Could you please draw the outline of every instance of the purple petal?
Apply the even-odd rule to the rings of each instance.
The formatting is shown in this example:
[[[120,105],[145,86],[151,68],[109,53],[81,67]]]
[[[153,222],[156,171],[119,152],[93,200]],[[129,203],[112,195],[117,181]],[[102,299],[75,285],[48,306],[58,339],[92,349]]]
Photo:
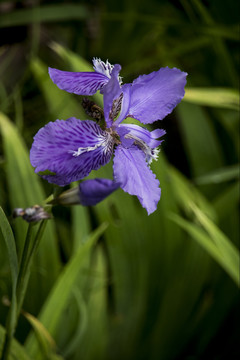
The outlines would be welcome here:
[[[79,184],[79,192],[80,204],[81,204],[85,206],[90,206],[95,205],[106,198],[109,195],[114,191],[119,188],[120,184],[113,181],[109,179],[97,178],[95,179],[85,180]]]
[[[119,97],[121,93],[121,88],[120,88],[118,76],[121,69],[120,65],[116,64],[113,69],[111,74],[111,78],[106,85],[102,91],[102,92],[104,96],[104,114],[107,127],[109,127],[112,125],[113,119],[110,118],[110,113],[113,105],[113,101]]]
[[[49,123],[38,131],[34,138],[34,142],[30,151],[30,160],[32,165],[36,167],[35,172],[43,172],[47,170],[56,174],[39,174],[49,182],[62,186],[81,179],[87,176],[92,170],[96,170],[110,161],[113,149],[113,144],[111,136],[100,128],[94,121],[88,120],[82,121],[75,118],[71,118],[65,121],[63,120],[58,120]]]
[[[114,176],[116,181],[121,183],[121,188],[125,191],[132,195],[136,195],[143,207],[147,210],[148,214],[150,214],[156,210],[158,201],[159,201],[161,193],[161,189],[159,187],[159,182],[148,166],[145,160],[145,154],[137,147],[133,145],[132,147],[128,149],[118,146],[115,151],[114,164]]]
[[[165,130],[161,129],[157,129],[152,131],[151,132],[144,128],[140,126],[132,124],[120,124],[117,130],[120,136],[121,141],[124,142],[121,132],[123,132],[123,138],[127,133],[137,138],[140,139],[146,143],[149,147],[153,149],[157,147],[161,144],[163,140],[159,141],[160,140],[155,140],[161,137],[166,134]]]
[[[171,69],[167,67],[166,68],[162,68],[158,71],[145,75],[140,76],[135,80],[133,82],[131,90],[131,102],[129,110],[129,116],[135,118],[145,124],[151,123],[157,120],[161,120],[172,111],[175,107],[182,99],[185,93],[184,88],[186,84],[186,79],[187,73],[181,71],[175,68]]]
[[[119,116],[115,122],[114,123],[115,128],[117,126],[127,117],[129,113],[129,109],[131,97],[131,84],[124,84],[121,89],[121,91],[123,94],[123,98],[122,102],[121,111]]]
[[[62,90],[79,95],[89,95],[89,96],[94,94],[104,86],[110,79],[105,75],[97,72],[71,72],[58,70],[53,68],[49,68],[49,74],[52,81]]]

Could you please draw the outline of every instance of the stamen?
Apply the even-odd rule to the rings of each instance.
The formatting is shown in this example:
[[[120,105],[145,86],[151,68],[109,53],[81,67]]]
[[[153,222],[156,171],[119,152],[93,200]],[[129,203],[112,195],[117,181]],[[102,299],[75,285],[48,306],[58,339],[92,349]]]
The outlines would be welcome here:
[[[125,138],[132,139],[134,140],[134,144],[140,148],[145,154],[146,156],[146,162],[147,160],[148,164],[151,164],[153,159],[156,160],[158,159],[158,155],[160,151],[160,149],[156,148],[153,149],[149,146],[142,140],[136,136],[132,134],[129,133],[125,135]]]
[[[120,112],[123,98],[123,93],[121,93],[119,97],[113,101],[112,107],[109,115],[110,119],[114,120],[117,116],[119,113]]]

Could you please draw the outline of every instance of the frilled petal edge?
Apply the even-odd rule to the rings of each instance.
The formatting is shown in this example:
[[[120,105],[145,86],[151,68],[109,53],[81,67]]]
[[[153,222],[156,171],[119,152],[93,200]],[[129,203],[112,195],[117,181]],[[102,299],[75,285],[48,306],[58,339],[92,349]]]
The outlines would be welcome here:
[[[113,150],[113,146],[112,139],[107,132],[103,131],[94,121],[88,120],[82,121],[75,118],[71,118],[65,121],[63,120],[58,120],[49,123],[38,131],[34,138],[34,142],[30,151],[30,160],[32,165],[36,168],[34,172],[45,172],[48,170],[51,174],[44,173],[40,175],[49,182],[62,186],[81,179],[87,176],[92,170],[96,170],[110,161]]]
[[[154,175],[146,162],[144,153],[137,146],[133,145],[127,149],[121,146],[118,146],[115,151],[114,164],[114,175],[115,181],[121,183],[121,188],[125,191],[132,195],[136,195],[138,198],[142,206],[147,210],[148,214],[150,214],[156,210],[159,199],[160,201],[161,190],[159,187],[159,182],[156,178],[155,173]]]
[[[159,69],[161,70],[154,72],[147,75],[143,75],[134,80],[131,89],[131,101],[129,109],[129,116],[134,118],[145,124],[151,123],[157,120],[161,120],[172,111],[183,98],[185,93],[184,88],[186,84],[186,79],[187,73],[183,72],[176,68],[171,69],[167,67]]]
[[[59,69],[49,68],[49,74],[52,81],[62,90],[79,95],[87,95],[89,96],[94,94],[104,86],[110,80],[106,75],[96,72],[72,72],[57,70]]]

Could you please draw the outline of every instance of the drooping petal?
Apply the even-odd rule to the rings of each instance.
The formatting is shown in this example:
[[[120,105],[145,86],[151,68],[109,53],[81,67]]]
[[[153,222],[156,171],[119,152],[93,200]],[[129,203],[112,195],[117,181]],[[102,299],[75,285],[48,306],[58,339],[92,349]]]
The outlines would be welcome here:
[[[140,76],[135,80],[133,82],[131,90],[131,101],[128,115],[134,118],[145,124],[151,123],[157,120],[161,120],[172,111],[175,107],[182,99],[185,93],[184,88],[186,84],[186,79],[187,73],[183,72],[176,68],[171,69],[167,67],[159,69],[161,70],[149,74]]]
[[[158,201],[159,201],[161,193],[161,189],[159,187],[159,182],[148,166],[145,160],[145,154],[136,146],[132,144],[132,148],[127,149],[121,146],[118,146],[115,151],[114,164],[114,175],[116,182],[121,182],[121,188],[125,191],[132,195],[136,195],[143,207],[147,210],[148,214],[150,214],[156,210]]]
[[[157,129],[152,131],[151,132],[144,128],[140,126],[133,124],[120,124],[117,130],[120,136],[121,141],[122,140],[121,135],[121,131],[124,130],[124,136],[126,136],[126,133],[133,135],[133,139],[134,141],[134,137],[140,139],[146,143],[150,148],[154,148],[159,146],[162,142],[164,140],[158,141],[160,140],[155,140],[161,137],[166,134],[165,130],[161,129]],[[125,137],[130,139],[132,137]]]
[[[112,125],[113,119],[111,119],[110,113],[112,109],[113,103],[121,94],[121,89],[119,84],[118,75],[121,69],[120,65],[116,64],[113,69],[111,74],[111,78],[106,85],[102,91],[102,92],[104,96],[103,101],[104,99],[104,114],[107,127],[109,127]]]
[[[75,118],[71,118],[65,121],[63,120],[58,120],[49,123],[38,131],[34,138],[34,142],[30,151],[30,160],[32,165],[36,168],[34,172],[46,172],[47,170],[55,174],[39,174],[49,182],[62,186],[81,179],[87,176],[92,170],[96,170],[106,163],[110,161],[113,149],[113,141],[111,136],[100,128],[94,121],[88,120],[82,121]]]
[[[101,73],[95,72],[72,72],[57,70],[59,69],[49,68],[49,74],[52,81],[62,90],[79,95],[89,95],[89,96],[94,94],[104,86],[109,80],[107,76]]]
[[[113,181],[109,179],[100,178],[96,178],[96,179],[85,180],[79,184],[79,193],[80,203],[85,206],[90,206],[95,205],[106,198],[108,196],[114,191],[119,188],[120,184]]]

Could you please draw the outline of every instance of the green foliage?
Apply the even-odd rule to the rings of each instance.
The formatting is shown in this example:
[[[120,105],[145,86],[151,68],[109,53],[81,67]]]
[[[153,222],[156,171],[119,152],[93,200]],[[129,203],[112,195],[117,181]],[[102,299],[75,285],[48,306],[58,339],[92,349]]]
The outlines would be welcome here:
[[[74,116],[83,120],[87,117],[81,106],[81,97],[61,91],[50,81],[47,66],[70,71],[92,71],[91,58],[98,57],[122,65],[123,82],[129,82],[141,74],[157,70],[162,66],[177,67],[188,72],[188,83],[184,100],[171,115],[154,126],[166,129],[167,133],[158,162],[151,165],[160,181],[162,193],[157,211],[149,217],[137,200],[120,189],[94,208],[75,206],[70,208],[53,207],[54,220],[48,222],[35,258],[28,288],[10,358],[31,359],[101,360],[214,358],[236,358],[238,325],[233,321],[239,299],[239,252],[237,248],[239,241],[239,156],[238,151],[239,99],[237,75],[238,53],[238,4],[234,1],[201,2],[197,0],[184,0],[178,3],[161,0],[113,2],[109,0],[94,4],[85,0],[78,5],[59,0],[50,5],[46,0],[31,7],[26,3],[8,1],[5,7],[0,4],[0,40],[5,46],[0,46],[0,206],[4,209],[0,213],[0,298],[15,292],[18,264],[28,226],[20,219],[13,220],[10,214],[15,207],[23,208],[44,203],[46,198],[59,191],[37,176],[28,159],[33,136],[47,122]],[[3,343],[8,307],[0,303],[0,350]],[[113,177],[111,163],[88,177]],[[93,98],[102,107],[102,96],[98,92]],[[30,330],[22,316],[33,326]]]

